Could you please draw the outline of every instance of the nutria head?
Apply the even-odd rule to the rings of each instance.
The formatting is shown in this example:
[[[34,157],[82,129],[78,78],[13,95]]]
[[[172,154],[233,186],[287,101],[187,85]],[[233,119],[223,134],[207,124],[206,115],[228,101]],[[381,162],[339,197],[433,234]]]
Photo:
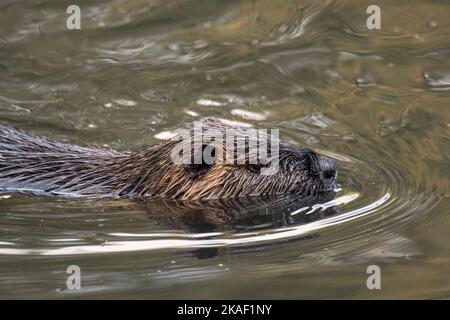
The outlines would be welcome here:
[[[118,187],[122,194],[130,194],[144,198],[203,199],[230,198],[239,197],[284,194],[291,193],[305,195],[315,195],[333,190],[336,184],[336,170],[333,162],[309,149],[298,147],[280,140],[273,135],[252,129],[231,125],[214,118],[207,118],[191,130],[183,132],[170,141],[154,146],[135,155],[122,165],[122,183]]]

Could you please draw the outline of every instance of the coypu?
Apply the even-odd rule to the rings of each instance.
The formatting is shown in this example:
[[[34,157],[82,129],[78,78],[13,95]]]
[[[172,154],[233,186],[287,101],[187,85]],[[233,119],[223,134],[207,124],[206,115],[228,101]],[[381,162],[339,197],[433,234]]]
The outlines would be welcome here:
[[[189,143],[194,159],[200,153],[200,162],[196,161],[192,164],[174,163],[172,156],[180,141],[180,137],[134,152],[120,152],[106,149],[85,147],[60,142],[28,133],[18,129],[0,125],[0,192],[18,192],[42,195],[55,195],[68,197],[101,198],[126,198],[145,199],[166,198],[186,200],[199,199],[228,198],[256,195],[293,193],[304,195],[316,195],[334,189],[336,181],[336,172],[333,162],[309,149],[297,147],[274,138],[270,143],[278,143],[277,171],[272,174],[261,174],[269,165],[273,158],[270,153],[253,161],[254,151],[246,146],[243,163],[229,164],[218,161],[219,157],[230,145],[202,137],[201,150]],[[252,140],[256,135],[245,128],[226,124],[214,118],[208,118],[201,121],[202,130],[215,130],[220,133],[229,130],[236,136],[247,135]],[[205,149],[212,145],[213,162],[205,161]],[[191,135],[195,134],[194,128],[187,132]],[[266,135],[272,139],[274,135]]]

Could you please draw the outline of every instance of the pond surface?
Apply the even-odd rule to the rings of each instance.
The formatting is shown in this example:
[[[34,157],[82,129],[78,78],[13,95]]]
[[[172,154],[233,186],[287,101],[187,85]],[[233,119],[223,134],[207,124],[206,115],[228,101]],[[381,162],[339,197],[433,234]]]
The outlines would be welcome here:
[[[374,1],[162,1],[154,0],[76,1],[81,9],[81,30],[66,30],[66,8],[75,1],[2,1],[0,7],[0,122],[57,139],[84,145],[100,145],[122,150],[135,150],[154,144],[201,117],[212,116],[261,128],[279,128],[281,138],[299,146],[307,146],[333,159],[337,165],[339,190],[334,199],[307,201],[290,197],[185,204],[168,201],[141,203],[125,200],[89,201],[7,194],[0,195],[0,298],[276,298],[450,298],[450,3],[443,1],[375,1],[381,7],[381,30],[366,29],[367,8]],[[67,290],[67,267],[74,264],[81,268],[81,290]],[[369,265],[381,267],[381,290],[369,290],[366,285]],[[226,224],[214,219],[216,211],[228,217]]]

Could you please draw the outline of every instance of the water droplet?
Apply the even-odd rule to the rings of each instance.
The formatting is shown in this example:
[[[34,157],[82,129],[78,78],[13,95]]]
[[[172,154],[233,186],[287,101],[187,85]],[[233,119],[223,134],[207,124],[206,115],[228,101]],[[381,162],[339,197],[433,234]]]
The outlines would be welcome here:
[[[219,120],[223,122],[225,124],[233,126],[237,126],[244,127],[248,128],[253,127],[252,124],[247,123],[239,121],[230,120],[223,118],[219,118]]]
[[[200,116],[197,112],[189,110],[185,110],[185,113],[193,117],[198,117]]]
[[[223,103],[209,99],[205,99],[201,98],[203,99],[199,99],[195,102],[199,105],[206,106],[210,106],[217,107],[222,106],[225,104]]]
[[[177,134],[173,132],[169,131],[164,131],[159,133],[153,136],[156,138],[162,140],[168,140],[176,136]]]
[[[428,26],[431,28],[436,28],[437,26],[437,22],[433,20],[428,22]]]
[[[114,99],[116,100],[112,100],[116,103],[123,106],[135,106],[137,103],[135,101],[124,99]]]
[[[267,116],[267,111],[266,113],[254,112],[241,109],[234,109],[230,111],[232,115],[239,116],[245,119],[248,119],[257,121],[261,121],[266,120]]]
[[[197,49],[202,49],[208,47],[209,43],[205,40],[199,39],[201,40],[198,40],[194,41],[194,48]]]
[[[365,86],[375,86],[376,84],[375,80],[373,76],[369,74],[365,74],[367,75],[364,75],[355,79],[356,86],[357,85],[362,87]]]
[[[428,86],[433,90],[437,91],[441,91],[450,90],[450,73],[442,73],[442,72],[434,74],[430,72],[424,72],[423,76]]]

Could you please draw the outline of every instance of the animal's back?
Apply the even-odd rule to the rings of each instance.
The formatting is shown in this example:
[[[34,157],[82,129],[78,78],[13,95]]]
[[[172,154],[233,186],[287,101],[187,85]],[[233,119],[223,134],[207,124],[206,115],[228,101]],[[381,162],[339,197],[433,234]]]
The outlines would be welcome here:
[[[67,143],[61,142],[37,135],[15,128],[3,125],[0,125],[0,151],[1,153],[10,151],[20,153],[20,152],[33,153],[65,153],[69,154],[104,153],[108,151],[101,149],[89,148]],[[109,152],[115,153],[113,150]]]
[[[76,195],[81,189],[84,182],[95,168],[97,175],[102,163],[107,169],[107,159],[118,157],[121,153],[110,150],[83,147],[67,143],[60,142],[33,134],[8,126],[0,125],[0,192],[21,192],[37,194],[43,194]],[[108,177],[99,175],[97,188],[106,183]]]

